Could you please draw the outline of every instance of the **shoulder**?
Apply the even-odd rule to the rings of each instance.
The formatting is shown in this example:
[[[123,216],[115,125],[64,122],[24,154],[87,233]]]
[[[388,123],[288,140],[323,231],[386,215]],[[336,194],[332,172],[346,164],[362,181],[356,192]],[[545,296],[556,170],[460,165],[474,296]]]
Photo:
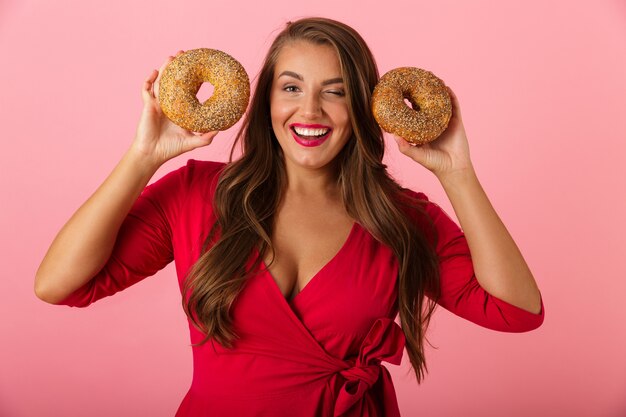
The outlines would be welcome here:
[[[186,164],[178,169],[167,174],[164,178],[170,177],[170,183],[175,184],[186,192],[195,191],[206,191],[207,187],[214,189],[220,174],[227,164],[223,162],[209,161],[205,161],[189,159]]]
[[[463,239],[464,235],[462,230],[453,218],[436,203],[432,201],[423,193],[404,188],[402,188],[402,195],[407,203],[403,204],[409,216],[421,229],[425,233],[429,236],[435,236],[434,241],[439,251],[451,242]]]
[[[227,164],[223,162],[211,161],[205,161],[189,159],[183,169],[182,175],[183,174],[188,182],[199,182],[216,180],[220,173],[225,168]]]
[[[414,209],[412,215],[415,215],[416,209],[421,215],[425,214],[433,221],[437,221],[441,216],[450,219],[450,217],[438,204],[430,200],[424,193],[405,188],[402,188],[402,196],[407,206]]]
[[[425,216],[430,217],[431,212],[436,205],[430,201],[426,194],[406,188],[400,188],[399,199],[400,206],[409,216],[415,220],[424,219]]]
[[[149,185],[145,189],[142,193],[142,197],[158,203],[162,205],[168,205],[180,203],[186,200],[189,196],[194,194],[203,195],[207,194],[212,195],[216,187],[219,174],[226,165],[224,162],[202,161],[190,159],[186,164],[174,170],[167,173],[162,177]]]
[[[179,183],[186,199],[190,199],[198,198],[202,201],[211,201],[217,187],[218,181],[222,172],[227,165],[225,162],[207,161],[189,159],[186,164],[178,170],[180,178]]]
[[[412,201],[422,205],[430,201],[424,193],[415,191],[407,188],[401,187],[401,197],[410,203]]]

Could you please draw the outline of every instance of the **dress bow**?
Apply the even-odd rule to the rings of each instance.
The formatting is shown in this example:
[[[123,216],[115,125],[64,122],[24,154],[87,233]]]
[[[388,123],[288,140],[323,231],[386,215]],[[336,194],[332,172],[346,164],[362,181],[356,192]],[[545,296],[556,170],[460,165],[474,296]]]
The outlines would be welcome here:
[[[368,415],[364,408],[365,393],[377,382],[382,373],[383,390],[385,391],[385,398],[392,398],[394,404],[389,403],[384,405],[385,409],[393,411],[398,409],[393,383],[387,369],[380,364],[382,360],[398,366],[401,362],[405,341],[403,330],[391,319],[387,318],[380,318],[372,326],[360,347],[358,360],[346,362],[350,367],[339,372],[345,379],[337,396],[334,411],[334,417],[344,417],[352,415],[364,416]],[[399,417],[399,411],[396,412]]]

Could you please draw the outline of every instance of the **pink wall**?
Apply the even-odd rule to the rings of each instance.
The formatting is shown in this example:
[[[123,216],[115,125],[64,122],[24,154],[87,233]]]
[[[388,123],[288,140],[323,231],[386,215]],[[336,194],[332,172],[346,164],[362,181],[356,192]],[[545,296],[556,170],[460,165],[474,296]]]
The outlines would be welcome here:
[[[626,6],[622,0],[588,2],[559,0],[548,2],[446,1],[312,2],[273,0],[242,7],[240,2],[186,1],[184,7],[156,1],[3,0],[0,4],[0,158],[1,174],[0,262],[0,416],[172,416],[191,380],[191,359],[186,326],[172,267],[120,294],[82,310],[45,305],[32,295],[33,272],[60,226],[105,177],[132,140],[141,107],[140,89],[143,79],[167,57],[182,48],[213,47],[227,51],[239,59],[254,76],[274,31],[290,18],[318,14],[342,20],[359,30],[372,47],[382,72],[398,66],[417,66],[432,70],[452,86],[460,99],[475,165],[488,194],[526,256],[543,293],[547,314],[543,327],[529,334],[503,334],[481,329],[440,309],[431,328],[431,341],[438,349],[428,349],[430,374],[420,387],[406,373],[408,366],[390,367],[404,416],[626,416],[626,274],[620,265],[626,249],[626,75]],[[399,153],[391,139],[387,162],[400,181],[450,208],[435,178]],[[233,138],[234,128],[218,136],[213,145],[171,162],[157,176],[183,163],[188,158],[224,160]]]

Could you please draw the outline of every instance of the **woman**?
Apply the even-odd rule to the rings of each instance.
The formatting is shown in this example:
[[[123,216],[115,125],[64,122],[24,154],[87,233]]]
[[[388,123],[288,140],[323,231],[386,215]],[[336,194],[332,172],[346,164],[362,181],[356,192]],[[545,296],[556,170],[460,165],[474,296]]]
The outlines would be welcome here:
[[[399,364],[405,346],[419,382],[425,374],[424,334],[436,303],[482,326],[504,331],[526,331],[538,327],[544,318],[540,292],[522,256],[492,208],[473,171],[457,99],[450,89],[454,113],[446,132],[432,144],[416,147],[397,137],[399,150],[434,173],[445,188],[465,233],[423,195],[400,187],[385,171],[383,137],[370,111],[371,92],[379,77],[375,62],[365,42],[352,28],[330,19],[312,18],[290,23],[276,38],[263,64],[247,116],[237,139],[243,142],[243,157],[227,164],[193,161],[144,189],[153,174],[165,161],[197,147],[209,145],[217,133],[195,134],[175,126],[163,115],[158,104],[158,79],[167,62],[147,79],[143,87],[144,108],[134,141],[114,171],[60,231],[42,262],[36,277],[36,295],[50,303],[83,306],[135,283],[175,260],[193,344],[195,377],[177,415],[366,416],[399,416],[398,406],[390,376],[381,361]],[[399,312],[402,328],[393,321]]]

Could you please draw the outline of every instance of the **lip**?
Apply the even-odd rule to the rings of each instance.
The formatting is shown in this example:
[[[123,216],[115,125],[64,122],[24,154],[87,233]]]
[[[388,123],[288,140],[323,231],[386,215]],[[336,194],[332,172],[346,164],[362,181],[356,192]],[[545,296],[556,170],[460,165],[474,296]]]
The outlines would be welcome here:
[[[289,125],[290,128],[294,127],[311,128],[313,129],[318,128],[326,128],[330,130],[332,130],[332,128],[330,126],[318,124],[307,124],[297,123],[293,123]]]
[[[318,124],[309,124],[293,123],[289,125],[291,134],[295,141],[299,144],[305,147],[314,147],[319,146],[325,142],[330,136],[332,132],[332,128],[329,126]],[[298,136],[292,128],[297,127],[315,129],[324,128],[329,129],[325,135],[318,138],[314,140],[306,140]]]

